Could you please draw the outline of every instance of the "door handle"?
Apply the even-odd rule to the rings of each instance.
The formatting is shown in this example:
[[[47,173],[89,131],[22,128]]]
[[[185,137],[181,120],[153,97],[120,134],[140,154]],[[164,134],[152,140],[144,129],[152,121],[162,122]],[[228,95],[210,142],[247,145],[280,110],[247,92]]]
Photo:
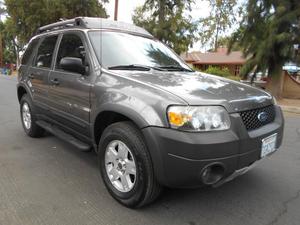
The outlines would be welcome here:
[[[34,75],[33,74],[29,74],[28,77],[30,79],[34,79]]]
[[[57,78],[52,79],[50,80],[53,85],[59,85],[60,84]]]

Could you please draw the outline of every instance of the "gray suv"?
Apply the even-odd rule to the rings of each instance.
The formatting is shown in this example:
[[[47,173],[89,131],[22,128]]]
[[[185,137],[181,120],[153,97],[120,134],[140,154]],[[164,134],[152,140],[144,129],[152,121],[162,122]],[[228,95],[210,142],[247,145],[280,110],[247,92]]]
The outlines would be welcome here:
[[[111,195],[125,206],[135,208],[149,203],[158,197],[164,187],[197,187],[205,185],[218,186],[246,172],[257,161],[275,152],[281,144],[283,136],[283,116],[280,108],[269,93],[243,84],[207,74],[196,72],[191,69],[171,50],[143,29],[132,25],[96,18],[76,18],[41,27],[38,34],[32,38],[24,54],[19,72],[17,91],[22,122],[25,132],[31,137],[41,137],[46,130],[83,151],[95,150],[99,158],[99,168],[104,182]]]

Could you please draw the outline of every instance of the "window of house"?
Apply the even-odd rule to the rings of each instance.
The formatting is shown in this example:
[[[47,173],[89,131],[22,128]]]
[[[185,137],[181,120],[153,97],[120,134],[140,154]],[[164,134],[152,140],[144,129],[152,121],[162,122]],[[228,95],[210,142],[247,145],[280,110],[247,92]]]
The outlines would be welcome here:
[[[240,67],[241,66],[237,65],[235,67],[235,75],[238,76],[239,76],[240,72]]]

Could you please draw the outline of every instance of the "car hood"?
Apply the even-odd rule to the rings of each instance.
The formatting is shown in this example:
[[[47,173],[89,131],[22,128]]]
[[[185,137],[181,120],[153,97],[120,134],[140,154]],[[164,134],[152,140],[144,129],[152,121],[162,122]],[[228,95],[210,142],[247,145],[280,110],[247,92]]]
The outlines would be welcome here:
[[[208,74],[196,72],[162,72],[154,70],[150,72],[132,71],[121,71],[125,76],[137,81],[169,92],[184,100],[190,105],[222,105],[230,112],[234,112],[243,111],[255,108],[264,107],[273,103],[272,96],[262,90],[237,82]]]

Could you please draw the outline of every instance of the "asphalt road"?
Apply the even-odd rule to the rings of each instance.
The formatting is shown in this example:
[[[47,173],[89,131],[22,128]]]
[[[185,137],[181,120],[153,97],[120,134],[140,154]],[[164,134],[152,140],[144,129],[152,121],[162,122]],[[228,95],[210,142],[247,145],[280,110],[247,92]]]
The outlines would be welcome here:
[[[68,225],[90,225],[94,224],[121,225],[157,225],[161,224],[184,225],[209,225],[213,224],[232,225],[273,225],[277,224],[288,225],[300,225],[300,116],[291,114],[286,116],[285,136],[283,145],[277,153],[261,162],[252,170],[243,176],[218,188],[205,188],[194,190],[166,190],[160,199],[148,207],[138,210],[130,210],[120,205],[111,198],[106,190],[98,172],[95,153],[84,153],[52,136],[47,136],[40,139],[33,139],[26,136],[22,129],[19,114],[18,102],[16,96],[16,78],[0,76],[0,225],[7,225]]]

